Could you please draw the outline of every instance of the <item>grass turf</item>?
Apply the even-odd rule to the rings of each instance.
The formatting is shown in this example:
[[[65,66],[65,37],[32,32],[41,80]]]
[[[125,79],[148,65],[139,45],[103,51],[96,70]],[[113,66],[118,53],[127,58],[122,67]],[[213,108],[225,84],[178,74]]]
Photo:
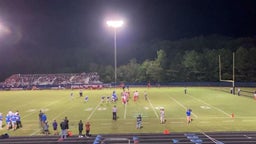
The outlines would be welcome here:
[[[184,94],[184,87],[178,87],[143,88],[138,88],[130,87],[131,99],[127,105],[122,105],[120,95],[122,89],[116,90],[120,100],[115,103],[101,103],[101,96],[111,96],[114,89],[90,90],[83,90],[83,96],[88,95],[90,100],[86,103],[83,97],[79,97],[79,90],[73,90],[74,98],[70,96],[71,90],[46,90],[24,91],[0,91],[0,111],[5,118],[6,113],[10,110],[14,112],[18,110],[21,116],[23,127],[15,131],[11,130],[1,129],[0,133],[8,133],[15,136],[34,135],[40,135],[39,121],[38,118],[39,110],[43,110],[47,116],[50,127],[50,132],[53,132],[51,124],[55,118],[59,124],[66,115],[70,122],[70,129],[74,134],[78,134],[78,123],[81,119],[84,123],[88,120],[91,124],[91,134],[124,133],[161,133],[166,129],[172,132],[229,131],[254,131],[256,126],[256,119],[254,109],[256,109],[255,101],[252,97],[248,97],[233,95],[228,92],[230,88],[208,87],[188,87],[188,94]],[[187,108],[191,108],[193,121],[187,126],[185,113]],[[164,107],[166,122],[165,124],[160,124],[159,107]],[[142,113],[142,119],[143,129],[136,129],[136,116]],[[118,109],[118,118],[117,122],[112,120],[112,108],[115,104]],[[137,90],[140,94],[138,102],[132,101],[133,92]],[[149,96],[147,102],[143,95],[145,90]],[[241,88],[241,90],[254,91],[252,88]],[[230,117],[233,112],[234,118]]]

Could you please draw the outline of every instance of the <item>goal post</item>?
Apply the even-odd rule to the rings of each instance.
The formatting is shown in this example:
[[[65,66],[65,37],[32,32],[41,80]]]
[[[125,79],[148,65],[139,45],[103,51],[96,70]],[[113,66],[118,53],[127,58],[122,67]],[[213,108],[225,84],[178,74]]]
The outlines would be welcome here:
[[[221,62],[221,58],[219,54],[219,81],[224,82],[228,82],[232,83],[232,92],[235,96],[235,54],[233,51],[233,68],[232,79],[230,80],[226,80],[222,79],[222,71]]]

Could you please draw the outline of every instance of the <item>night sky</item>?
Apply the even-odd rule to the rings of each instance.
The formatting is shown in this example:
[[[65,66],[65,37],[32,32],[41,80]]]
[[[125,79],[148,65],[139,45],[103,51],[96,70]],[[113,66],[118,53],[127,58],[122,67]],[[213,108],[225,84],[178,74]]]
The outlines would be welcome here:
[[[106,26],[106,20],[114,18],[122,18],[125,22],[124,27],[120,28],[117,33],[118,37],[119,46],[124,45],[128,45],[132,43],[145,42],[155,39],[166,40],[177,40],[185,38],[190,38],[198,36],[206,36],[215,34],[232,37],[256,37],[256,0],[0,0],[0,23],[2,28],[0,30],[0,51],[3,55],[6,49],[14,48],[17,49],[23,47],[36,51],[42,49],[46,50],[57,49],[61,50],[66,49],[72,49],[78,47],[92,47],[96,44],[107,41],[113,42],[113,33],[112,29]],[[1,59],[0,66],[6,61]]]

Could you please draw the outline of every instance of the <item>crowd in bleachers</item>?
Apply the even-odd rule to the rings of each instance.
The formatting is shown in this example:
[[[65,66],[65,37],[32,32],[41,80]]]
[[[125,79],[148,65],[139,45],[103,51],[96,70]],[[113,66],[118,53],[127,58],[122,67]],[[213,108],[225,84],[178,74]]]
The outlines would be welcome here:
[[[6,87],[22,87],[26,86],[43,85],[63,85],[82,84],[80,85],[87,84],[97,84],[101,83],[99,79],[100,78],[97,72],[92,72],[90,73],[69,73],[49,74],[14,74],[7,78],[2,84]]]

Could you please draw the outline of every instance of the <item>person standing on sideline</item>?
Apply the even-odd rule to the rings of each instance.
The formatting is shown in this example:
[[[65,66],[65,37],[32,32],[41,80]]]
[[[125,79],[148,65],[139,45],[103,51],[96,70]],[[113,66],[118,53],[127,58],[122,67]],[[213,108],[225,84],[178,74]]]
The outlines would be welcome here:
[[[39,127],[42,128],[43,126],[42,117],[43,113],[40,109],[39,113],[38,117],[39,115]]]
[[[83,127],[83,123],[81,119],[78,124],[79,136],[77,137],[84,137],[82,135]]]
[[[187,87],[184,88],[184,93],[187,94]]]
[[[241,89],[239,87],[238,90],[238,96],[240,96]]]
[[[67,137],[67,131],[66,127],[67,129],[66,123],[64,118],[63,120],[60,124],[61,132],[61,139],[66,139]]]
[[[54,135],[58,135],[58,131],[57,130],[58,124],[56,120],[54,120],[52,124],[53,129],[54,133]]]
[[[113,108],[112,107],[113,120],[117,120],[117,108],[115,104]]]
[[[85,125],[86,131],[86,136],[89,136],[87,137],[91,136],[90,131],[90,123],[87,121]]]
[[[188,125],[191,121],[191,114],[192,110],[191,109],[187,109],[186,113],[187,119],[187,123]]]
[[[69,128],[69,121],[67,117],[67,115],[64,120],[66,124],[66,129],[68,132]]]
[[[142,118],[140,113],[137,117],[137,122],[136,127],[137,129],[141,129],[142,127]]]
[[[164,108],[161,108],[160,111],[160,123],[163,124],[165,123],[165,113]]]
[[[148,100],[148,96],[146,91],[144,91],[144,97],[146,101]]]
[[[17,128],[22,128],[21,118],[18,111],[14,114],[16,115],[16,119],[17,121],[16,120],[17,126]]]
[[[79,92],[80,97],[83,97],[83,92],[81,88]]]

